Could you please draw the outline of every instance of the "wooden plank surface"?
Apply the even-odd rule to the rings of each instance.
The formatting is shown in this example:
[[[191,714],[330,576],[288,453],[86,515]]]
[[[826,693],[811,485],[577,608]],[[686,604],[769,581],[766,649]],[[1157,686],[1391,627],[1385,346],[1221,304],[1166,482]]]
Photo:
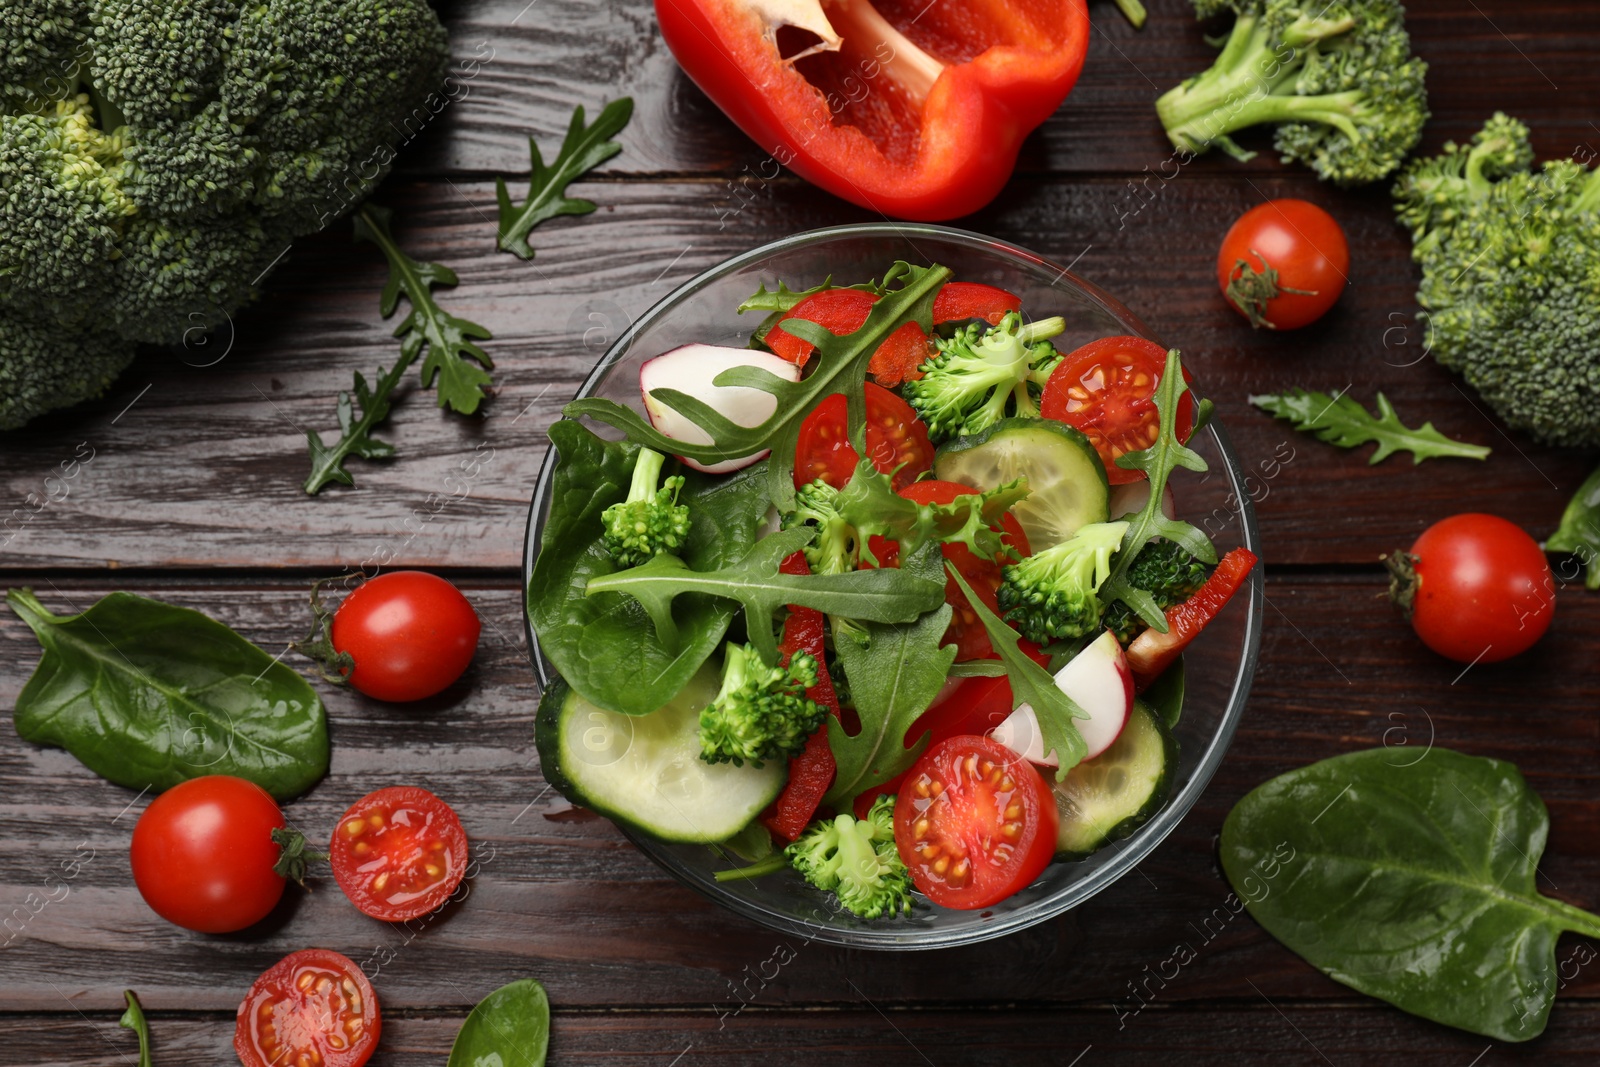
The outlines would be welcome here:
[[[395,928],[360,917],[325,878],[249,934],[202,938],[155,919],[130,885],[125,849],[144,798],[99,780],[64,752],[33,747],[0,728],[0,939],[0,1064],[131,1063],[129,1034],[114,1027],[122,987],[144,994],[163,1067],[230,1062],[231,1011],[253,977],[285,952],[316,943],[367,963],[387,1012],[379,1064],[441,1063],[465,1010],[487,990],[516,977],[540,977],[556,1006],[552,1063],[876,1063],[1229,1064],[1583,1064],[1599,1059],[1600,970],[1576,966],[1586,945],[1566,937],[1559,953],[1573,971],[1543,1039],[1513,1048],[1413,1019],[1326,980],[1229,908],[1214,839],[1232,803],[1267,777],[1324,756],[1385,743],[1406,759],[1431,743],[1514,760],[1547,802],[1553,823],[1541,886],[1579,905],[1600,902],[1600,734],[1592,649],[1600,598],[1563,588],[1551,636],[1520,661],[1465,671],[1426,653],[1382,601],[1377,554],[1406,544],[1431,520],[1467,507],[1500,513],[1545,537],[1594,454],[1546,449],[1502,431],[1455,378],[1421,356],[1426,338],[1413,320],[1416,274],[1384,188],[1340,192],[1264,152],[1250,163],[1203,157],[1166,182],[1150,176],[1172,153],[1150,111],[1155,96],[1211,60],[1182,0],[1150,0],[1151,23],[1137,34],[1099,0],[1086,70],[1070,102],[1029,140],[1001,202],[959,224],[1040,251],[1125,300],[1163,339],[1184,348],[1247,467],[1295,450],[1256,500],[1268,571],[1266,630],[1250,706],[1226,762],[1190,816],[1132,875],[1064,917],[999,942],[913,957],[799,944],[732,917],[667,878],[603,820],[573,810],[546,788],[530,738],[538,691],[527,663],[517,585],[525,515],[549,425],[612,336],[679,283],[728,256],[802,229],[875,218],[788,177],[759,181],[762,154],[697,93],[660,42],[648,0],[462,0],[442,6],[470,90],[406,148],[377,201],[394,207],[402,245],[457,269],[463,284],[442,301],[494,330],[497,393],[475,419],[445,414],[414,390],[387,427],[401,454],[392,465],[352,464],[360,486],[306,499],[304,429],[332,427],[334,394],[396,352],[376,307],[382,260],[341,224],[298,244],[254,306],[208,344],[145,354],[104,399],[0,439],[0,577],[70,611],[117,587],[204,609],[274,652],[303,630],[303,583],[375,559],[444,571],[472,597],[486,625],[476,664],[447,694],[408,708],[329,693],[334,749],[330,776],[286,809],[291,821],[319,837],[352,799],[383,784],[425,784],[456,804],[481,859],[469,898],[429,924]],[[1600,145],[1600,6],[1575,0],[1409,3],[1415,49],[1432,64],[1426,151],[1467,136],[1496,108],[1530,121],[1541,157]],[[1357,253],[1351,289],[1318,328],[1282,337],[1250,332],[1221,302],[1210,279],[1217,240],[1239,211],[1272,196],[1303,196],[1335,212]],[[626,93],[638,101],[621,155],[573,191],[603,205],[595,215],[541,226],[532,264],[492,251],[495,175],[526,172],[528,135],[552,147],[572,111]],[[1495,449],[1487,463],[1379,464],[1302,438],[1248,406],[1247,395],[1295,386],[1387,394],[1407,418]],[[0,615],[0,709],[11,706],[38,654],[25,626]],[[93,852],[63,897],[32,913],[44,870]],[[795,956],[751,998],[749,981],[782,945]],[[1179,943],[1198,950],[1175,979],[1149,984]],[[45,483],[77,458],[72,479]]]

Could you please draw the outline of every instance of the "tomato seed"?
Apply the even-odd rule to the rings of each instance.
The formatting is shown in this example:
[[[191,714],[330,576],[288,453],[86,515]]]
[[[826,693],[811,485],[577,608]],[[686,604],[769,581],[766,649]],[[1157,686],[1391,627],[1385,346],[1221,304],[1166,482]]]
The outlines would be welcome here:
[[[1021,828],[1020,823],[1012,822],[1004,825],[1002,829],[1002,835],[1009,839],[1015,839],[1019,836]]]
[[[948,857],[941,857],[933,863],[933,868],[934,872],[939,875],[944,875],[948,869],[950,865]]]
[[[382,872],[373,880],[372,889],[376,892],[381,892],[387,885],[389,878],[388,872]]]
[[[368,823],[375,829],[382,828],[385,823],[384,817],[381,813],[373,812],[368,817]]]
[[[1011,804],[1005,810],[1005,818],[1009,820],[1019,820],[1022,814],[1022,806],[1019,804]]]
[[[920,839],[925,838],[930,830],[930,820],[923,818],[916,821],[913,827],[913,835]]]
[[[924,847],[921,851],[921,855],[925,859],[931,860],[939,855],[940,849],[937,845],[929,844]]]
[[[344,829],[347,836],[351,838],[359,837],[363,832],[365,828],[365,824],[362,820],[356,819],[348,822],[344,825]]]
[[[303,992],[309,991],[316,977],[312,972],[307,971],[302,973],[296,982],[296,988]]]
[[[1000,789],[1003,791],[1010,791],[1014,788],[1016,783],[1012,777],[1007,774],[1000,783]]]

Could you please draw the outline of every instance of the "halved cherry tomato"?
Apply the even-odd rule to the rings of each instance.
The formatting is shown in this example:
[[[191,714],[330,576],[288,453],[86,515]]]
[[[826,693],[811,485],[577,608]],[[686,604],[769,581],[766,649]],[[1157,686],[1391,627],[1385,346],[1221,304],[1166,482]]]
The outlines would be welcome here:
[[[258,977],[238,1009],[234,1047],[243,1067],[293,1067],[312,1063],[324,1067],[359,1067],[368,1060],[377,1045],[382,1027],[378,1001],[365,975],[353,961],[332,950],[310,949],[289,954]]]
[[[397,786],[376,790],[351,806],[340,819],[330,844],[330,862],[339,887],[356,907],[368,916],[387,921],[402,921],[422,916],[442,905],[458,887],[464,875],[468,857],[467,837],[455,812],[437,796],[419,787]]]
[[[957,645],[957,661],[992,657],[993,649],[985,628],[953,577],[946,575],[946,600],[953,608],[952,619],[941,643]],[[989,609],[998,613],[997,592],[1003,580],[1003,562],[982,559],[963,544],[946,544],[941,546],[944,558],[954,565]],[[976,489],[957,483],[930,479],[913,483],[897,490],[900,495],[919,504],[948,504],[960,496],[976,493]],[[1019,558],[1031,554],[1025,534],[1016,519],[1008,513],[1003,518],[1005,532],[1001,540],[1016,552]],[[898,566],[899,544],[874,535],[867,546],[883,566]]]
[[[1051,791],[1034,768],[1010,749],[984,736],[956,736],[929,748],[909,771],[896,800],[894,820],[896,847],[916,886],[933,904],[967,910],[989,907],[1024,888],[1036,879],[1053,858],[1059,817]]]
[[[926,426],[906,402],[888,390],[869,382],[865,386],[866,416],[866,443],[875,467],[885,474],[900,468],[892,480],[897,491],[912,483],[921,474],[931,469],[934,453]],[[843,394],[831,394],[805,418],[799,430],[793,478],[797,489],[820,478],[837,488],[843,488],[854,473],[860,457],[847,439],[847,402]]]
[[[1128,663],[1134,673],[1137,688],[1141,692],[1174,662],[1184,649],[1219,612],[1243,584],[1259,558],[1250,549],[1239,547],[1228,552],[1220,561],[1210,577],[1190,598],[1166,611],[1168,630],[1165,634],[1150,628],[1141,632],[1127,648]]]
[[[835,334],[847,334],[861,327],[879,296],[861,289],[828,289],[801,300],[775,324],[765,337],[765,343],[777,356],[802,365],[810,356],[815,347],[782,329],[783,321],[798,318],[817,323]],[[996,324],[1007,311],[1020,310],[1020,298],[1004,290],[978,283],[951,282],[942,287],[934,300],[932,320],[935,324],[977,318]],[[917,323],[905,323],[882,343],[869,362],[869,371],[881,385],[892,388],[921,376],[919,368],[933,353],[928,337]]]
[[[1110,484],[1123,484],[1147,478],[1144,472],[1119,468],[1114,461],[1121,455],[1151,447],[1159,434],[1159,414],[1153,398],[1166,362],[1166,350],[1152,341],[1130,336],[1115,336],[1092,341],[1066,356],[1047,381],[1040,401],[1041,415],[1073,425],[1090,439],[1103,461]],[[1193,427],[1193,394],[1185,391],[1179,402],[1176,424],[1177,440],[1186,441]],[[1191,380],[1185,369],[1185,381]]]

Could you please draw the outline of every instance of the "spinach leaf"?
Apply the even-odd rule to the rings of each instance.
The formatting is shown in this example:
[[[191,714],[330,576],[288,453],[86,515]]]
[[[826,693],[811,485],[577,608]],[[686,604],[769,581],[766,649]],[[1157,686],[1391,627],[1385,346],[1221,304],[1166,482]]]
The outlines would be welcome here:
[[[831,394],[843,393],[847,399],[849,439],[861,442],[865,423],[864,381],[869,360],[881,342],[902,325],[915,320],[931,333],[932,302],[952,272],[943,266],[919,267],[899,261],[886,273],[883,292],[861,327],[849,334],[835,335],[818,324],[797,319],[785,324],[785,331],[816,346],[817,368],[805,378],[795,383],[753,366],[737,367],[721,372],[712,384],[722,387],[739,386],[763,390],[777,398],[774,414],[756,427],[739,426],[708,404],[676,389],[653,389],[652,398],[685,416],[706,432],[711,443],[692,444],[665,437],[640,413],[609,399],[590,397],[572,401],[563,411],[568,417],[589,416],[623,430],[632,442],[708,463],[771,449],[766,482],[770,498],[783,509],[794,497],[792,470],[800,426],[813,409]]]
[[[112,592],[80,615],[54,616],[25,588],[7,593],[8,604],[34,631],[45,653],[18,698],[14,714],[17,733],[27,741],[63,747],[107,780],[132,788],[162,790],[199,775],[228,774],[252,780],[281,801],[306,791],[328,771],[329,745],[324,707],[307,680],[224,625],[199,612],[123,592]]]
[[[1544,805],[1512,764],[1435,748],[1413,763],[1384,747],[1334,757],[1279,776],[1243,797],[1224,822],[1220,850],[1224,872],[1252,914],[1268,932],[1331,978],[1416,1015],[1496,1039],[1521,1042],[1543,1031],[1557,986],[1554,948],[1563,929],[1600,937],[1600,917],[1537,893],[1534,867],[1545,846],[1549,822]]]
[[[768,664],[777,663],[778,653],[772,622],[775,611],[787,605],[796,605],[855,620],[884,623],[910,622],[945,603],[943,585],[898,569],[871,569],[838,574],[784,574],[778,569],[784,559],[803,548],[816,533],[813,527],[797,527],[768,536],[756,544],[738,563],[712,571],[695,571],[680,558],[662,554],[643,565],[592,579],[586,588],[591,596],[623,592],[636,599],[654,623],[658,639],[670,646],[678,637],[680,627],[674,613],[674,600],[684,593],[702,593],[738,602],[744,609],[749,641]]]
[[[543,986],[533,979],[522,979],[508,984],[491,993],[476,1005],[466,1018],[452,1046],[446,1067],[543,1067],[546,1061],[549,1033],[549,1003]]]
[[[527,591],[529,615],[542,651],[569,685],[592,702],[621,714],[644,715],[656,710],[681,689],[717,647],[735,613],[735,604],[697,594],[683,597],[672,609],[679,642],[673,651],[662,645],[638,601],[620,594],[584,595],[589,582],[616,570],[601,541],[604,508],[626,498],[638,449],[632,444],[604,441],[575,421],[562,420],[548,430],[559,457],[553,480],[550,511]],[[689,471],[678,501],[689,506],[692,523],[683,554],[692,566],[715,568],[741,556],[750,548],[769,505],[761,486],[762,464],[716,478]]]
[[[1128,581],[1127,573],[1147,542],[1159,537],[1175,543],[1200,561],[1215,564],[1218,558],[1214,545],[1200,529],[1186,522],[1168,517],[1161,509],[1164,488],[1173,470],[1179,467],[1199,473],[1209,469],[1204,459],[1176,438],[1176,420],[1179,403],[1188,386],[1184,379],[1179,351],[1168,351],[1166,366],[1153,399],[1160,416],[1157,442],[1147,449],[1117,457],[1118,467],[1146,472],[1151,490],[1144,507],[1132,517],[1110,575],[1098,594],[1105,605],[1120,599],[1151,627],[1163,634],[1169,630],[1165,615],[1152,595]],[[1196,405],[1197,415],[1203,413],[1204,401]]]
[[[1545,549],[1550,552],[1571,553],[1575,558],[1573,562],[1585,570],[1585,586],[1591,591],[1600,589],[1600,468],[1596,468],[1585,480],[1566,506],[1557,529],[1546,542]],[[1576,576],[1576,569],[1567,574],[1568,566],[1563,566],[1557,573],[1564,581]]]
[[[947,603],[907,624],[873,624],[835,629],[835,649],[851,686],[851,694],[860,722],[860,732],[850,736],[836,717],[828,720],[830,746],[836,763],[836,777],[823,802],[845,812],[856,795],[897,775],[911,765],[927,743],[926,732],[909,749],[904,743],[909,730],[941,690],[956,652],[955,645],[940,647],[953,611]],[[937,584],[941,577],[942,554],[938,543],[928,542],[907,558],[901,570]]]
[[[151,1038],[148,1024],[136,995],[132,990],[124,990],[126,1010],[119,1020],[119,1026],[136,1032],[139,1042],[140,1050],[137,1067],[153,1067],[150,1048]]]

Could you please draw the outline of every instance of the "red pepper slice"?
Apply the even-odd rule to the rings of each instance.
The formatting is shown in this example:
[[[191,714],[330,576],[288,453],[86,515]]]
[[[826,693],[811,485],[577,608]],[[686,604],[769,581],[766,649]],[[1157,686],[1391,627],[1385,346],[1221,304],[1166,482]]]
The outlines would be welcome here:
[[[663,37],[687,74],[741,129],[771,155],[773,176],[780,165],[842,198],[884,215],[919,220],[944,220],[971,213],[989,203],[1008,180],[1024,137],[1051,115],[1070,92],[1082,68],[1090,32],[1085,0],[839,0],[655,0]]]
[[[1150,628],[1139,634],[1127,649],[1128,662],[1135,676],[1136,688],[1140,693],[1174,662],[1186,647],[1220,611],[1243,584],[1259,558],[1249,550],[1240,546],[1226,554],[1208,579],[1188,600],[1167,610],[1168,632],[1164,634]]]
[[[827,726],[825,722],[808,740],[806,747],[790,760],[788,781],[777,799],[761,816],[761,820],[773,834],[789,842],[798,838],[812,818],[834,779],[836,766],[829,743]],[[792,606],[785,622],[780,648],[786,660],[797,651],[806,651],[817,659],[819,683],[806,691],[809,698],[823,705],[837,719],[840,714],[838,699],[827,671],[824,657],[826,621],[822,613],[813,609]],[[810,574],[803,552],[797,552],[786,559],[779,569],[786,574]]]
[[[814,346],[782,329],[782,322],[797,318],[816,323],[835,334],[847,334],[861,327],[879,295],[864,290],[842,288],[825,290],[804,298],[780,318],[764,339],[768,347],[783,359],[803,365],[814,350]],[[950,282],[942,287],[934,299],[932,322],[937,323],[980,319],[996,325],[1007,311],[1020,310],[1020,298],[1004,290],[979,283]],[[907,322],[881,343],[869,362],[869,371],[881,385],[890,388],[922,376],[919,367],[934,353],[926,335],[918,324]]]

